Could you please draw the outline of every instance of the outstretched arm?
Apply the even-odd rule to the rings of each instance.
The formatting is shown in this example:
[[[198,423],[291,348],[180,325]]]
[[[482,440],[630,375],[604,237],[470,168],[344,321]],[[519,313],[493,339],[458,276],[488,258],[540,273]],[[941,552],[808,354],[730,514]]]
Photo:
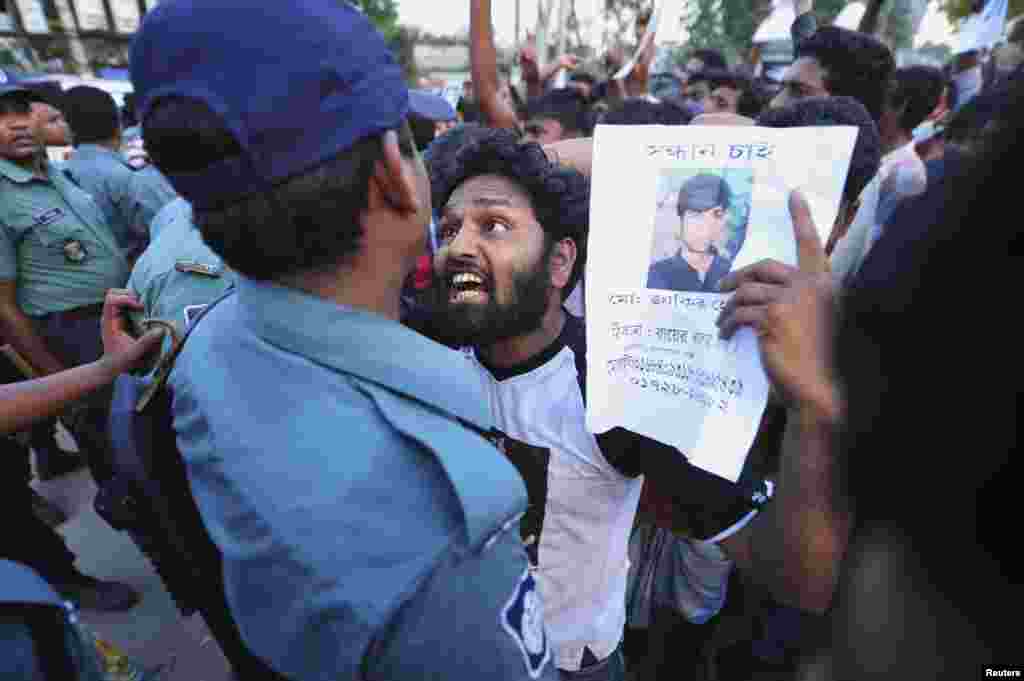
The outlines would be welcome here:
[[[126,334],[122,312],[126,308],[138,309],[142,306],[128,293],[112,291],[107,296],[103,311],[102,324],[105,355],[97,361],[40,378],[11,384],[0,385],[0,433],[16,432],[40,420],[56,415],[70,403],[111,382],[120,374],[137,366],[153,351],[160,346],[163,334],[160,330],[152,331],[137,340]]]
[[[481,111],[491,127],[518,129],[519,123],[515,112],[501,99],[497,63],[497,54],[493,34],[491,0],[471,0],[470,37],[470,51],[472,79]]]

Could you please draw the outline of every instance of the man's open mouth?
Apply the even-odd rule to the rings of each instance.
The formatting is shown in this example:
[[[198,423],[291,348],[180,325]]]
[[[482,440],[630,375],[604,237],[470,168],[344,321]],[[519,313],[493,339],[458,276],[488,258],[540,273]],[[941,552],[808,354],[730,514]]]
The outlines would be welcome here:
[[[485,279],[479,274],[468,272],[456,272],[448,277],[449,302],[481,302],[485,300],[488,294]]]

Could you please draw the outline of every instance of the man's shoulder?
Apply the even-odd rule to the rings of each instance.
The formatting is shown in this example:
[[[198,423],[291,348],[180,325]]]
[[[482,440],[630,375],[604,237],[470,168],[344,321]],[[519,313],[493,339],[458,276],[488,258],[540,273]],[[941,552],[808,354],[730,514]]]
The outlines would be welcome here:
[[[678,271],[679,267],[677,262],[677,256],[673,255],[666,258],[653,262],[649,268],[648,273],[648,287],[654,287],[651,282],[665,282]]]

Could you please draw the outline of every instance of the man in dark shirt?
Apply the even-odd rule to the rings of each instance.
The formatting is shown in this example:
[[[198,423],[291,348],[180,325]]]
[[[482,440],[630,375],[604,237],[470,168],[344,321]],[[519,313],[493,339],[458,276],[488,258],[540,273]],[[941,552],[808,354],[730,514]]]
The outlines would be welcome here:
[[[727,182],[718,176],[706,173],[697,175],[685,182],[680,190],[678,204],[678,214],[680,218],[680,248],[676,255],[654,263],[649,270],[647,288],[681,291],[710,292],[717,291],[718,282],[729,273],[731,261],[719,253],[717,244],[723,241],[732,194]]]

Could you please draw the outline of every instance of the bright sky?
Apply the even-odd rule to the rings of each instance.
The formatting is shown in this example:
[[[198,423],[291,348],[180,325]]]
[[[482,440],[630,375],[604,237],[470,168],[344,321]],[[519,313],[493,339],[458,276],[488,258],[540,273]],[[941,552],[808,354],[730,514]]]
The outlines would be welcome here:
[[[469,0],[398,0],[400,23],[418,26],[434,34],[449,35],[468,30],[469,22]],[[513,44],[515,29],[515,0],[492,0],[492,8],[498,44]],[[523,36],[528,28],[532,31],[537,24],[538,0],[520,0],[520,31]],[[597,0],[576,0],[577,11],[581,21],[587,21],[594,13],[593,8],[601,3]],[[553,0],[555,4],[552,10],[553,16],[558,12],[558,0]]]
[[[398,0],[400,23],[420,27],[435,34],[450,35],[467,30],[469,23],[469,2],[465,0]],[[915,47],[927,42],[952,44],[952,27],[938,8],[938,0],[932,0],[915,41]],[[513,43],[515,28],[515,0],[491,0],[498,43],[507,45]],[[536,26],[538,0],[520,0],[521,10],[521,33]],[[601,0],[576,0],[577,11],[585,27],[588,20],[596,14],[595,8],[601,6]],[[557,13],[559,0],[547,0],[556,3],[552,13]]]

